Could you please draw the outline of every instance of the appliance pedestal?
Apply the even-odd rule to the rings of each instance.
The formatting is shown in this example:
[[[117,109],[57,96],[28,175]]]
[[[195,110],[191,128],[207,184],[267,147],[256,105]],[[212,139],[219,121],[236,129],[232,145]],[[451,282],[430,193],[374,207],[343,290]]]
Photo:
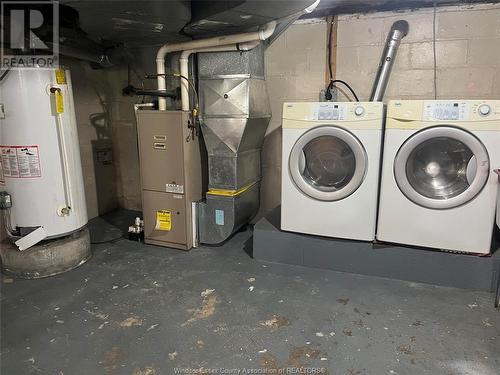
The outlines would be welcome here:
[[[92,254],[89,232],[88,228],[85,228],[69,236],[40,243],[23,251],[19,251],[13,243],[7,240],[0,244],[0,256],[2,263],[1,267],[4,274],[18,278],[31,279],[35,279],[57,275],[71,270],[81,265],[91,258]]]
[[[458,288],[496,293],[496,307],[499,301],[500,269],[500,249],[490,256],[478,256],[467,254],[458,254],[404,246],[329,238],[282,231],[280,229],[280,206],[258,221],[254,227],[253,256],[256,260],[327,269],[343,272],[396,279]],[[495,248],[500,248],[500,243]]]

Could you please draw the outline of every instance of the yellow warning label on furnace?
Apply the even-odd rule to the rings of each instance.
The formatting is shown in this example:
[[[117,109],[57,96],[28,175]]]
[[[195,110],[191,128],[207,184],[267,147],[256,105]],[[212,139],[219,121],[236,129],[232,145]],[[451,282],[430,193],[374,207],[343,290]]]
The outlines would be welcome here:
[[[166,231],[170,231],[172,226],[172,215],[170,211],[164,210],[158,210],[156,213],[156,224],[155,229],[158,230]]]
[[[55,73],[56,79],[57,84],[65,84],[67,83],[66,78],[65,70],[63,69],[56,69]]]
[[[64,100],[62,92],[58,90],[54,93],[55,97],[55,101],[56,113],[58,114],[62,114],[64,111]]]

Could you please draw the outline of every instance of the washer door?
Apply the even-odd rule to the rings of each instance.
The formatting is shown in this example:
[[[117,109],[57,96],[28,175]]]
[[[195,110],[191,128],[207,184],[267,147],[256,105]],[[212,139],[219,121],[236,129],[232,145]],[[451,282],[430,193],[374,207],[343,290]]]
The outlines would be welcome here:
[[[358,189],[364,178],[367,167],[367,156],[364,148],[360,141],[349,131],[335,126],[321,126],[309,130],[300,137],[292,148],[289,159],[289,169],[291,177],[295,184],[303,193],[312,198],[323,201],[336,201],[345,198]]]
[[[394,163],[394,171],[396,182],[402,192],[408,199],[421,206],[433,209],[446,209],[463,205],[476,197],[485,185],[489,175],[489,159],[487,151],[481,141],[472,134],[462,129],[448,126],[437,126],[417,132],[403,144],[396,155]]]

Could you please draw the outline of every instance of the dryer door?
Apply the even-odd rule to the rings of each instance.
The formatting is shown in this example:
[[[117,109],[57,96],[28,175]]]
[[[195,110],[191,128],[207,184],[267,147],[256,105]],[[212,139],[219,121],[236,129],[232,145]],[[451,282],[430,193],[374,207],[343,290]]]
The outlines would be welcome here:
[[[397,184],[404,195],[413,202],[424,207],[434,209],[446,209],[463,205],[476,197],[484,187],[489,177],[489,157],[486,149],[479,139],[469,132],[459,128],[444,125],[425,129],[416,133],[404,142],[397,154],[394,163],[394,173]]]
[[[292,148],[289,159],[289,173],[297,188],[309,197],[323,201],[337,201],[345,198],[357,190],[363,181],[367,167],[367,157],[364,147],[354,134],[342,128],[334,126],[321,126],[309,130],[300,137]]]

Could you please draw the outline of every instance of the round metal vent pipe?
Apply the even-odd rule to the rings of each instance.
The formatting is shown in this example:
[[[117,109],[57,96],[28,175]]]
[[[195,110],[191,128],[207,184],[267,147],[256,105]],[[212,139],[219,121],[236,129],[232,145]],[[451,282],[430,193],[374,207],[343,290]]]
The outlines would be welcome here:
[[[401,41],[409,32],[409,25],[407,21],[403,20],[399,20],[393,24],[389,33],[383,53],[380,62],[370,98],[370,101],[380,101],[383,99],[390,75],[393,64]]]

